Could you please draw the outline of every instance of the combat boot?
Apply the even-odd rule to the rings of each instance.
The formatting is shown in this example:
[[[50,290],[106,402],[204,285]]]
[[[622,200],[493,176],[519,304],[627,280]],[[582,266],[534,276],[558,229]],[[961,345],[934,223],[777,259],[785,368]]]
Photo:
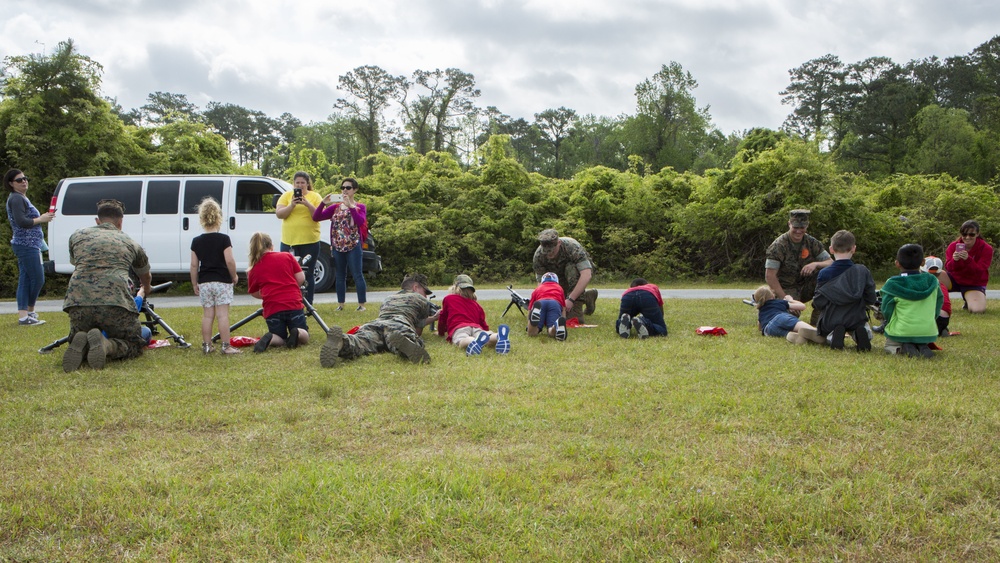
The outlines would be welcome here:
[[[110,344],[99,329],[95,328],[88,331],[87,337],[89,348],[87,354],[87,361],[91,368],[98,370],[105,368],[108,354],[107,346]]]
[[[423,363],[430,363],[431,358],[425,348],[401,334],[397,332],[391,332],[386,339],[388,344],[412,363],[418,364]]]
[[[80,331],[75,333],[67,349],[64,353],[63,360],[62,360],[64,372],[68,373],[77,370],[81,365],[88,351],[88,333]]]
[[[598,291],[595,289],[586,289],[581,297],[581,299],[585,305],[584,314],[591,315],[594,313],[596,306],[596,302],[598,295]]]

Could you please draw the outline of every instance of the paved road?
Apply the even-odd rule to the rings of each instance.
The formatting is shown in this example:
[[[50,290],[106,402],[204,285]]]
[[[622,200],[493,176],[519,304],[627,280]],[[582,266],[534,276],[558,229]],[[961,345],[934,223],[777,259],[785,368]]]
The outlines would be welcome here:
[[[664,299],[740,299],[747,298],[752,294],[754,287],[749,286],[745,289],[665,289],[660,292]],[[154,295],[151,300],[157,309],[167,308],[199,307],[199,301],[196,296],[158,296]],[[511,294],[505,289],[484,289],[476,291],[480,300],[508,300]],[[39,301],[36,305],[36,312],[56,312],[62,310],[62,299]],[[261,301],[245,294],[235,296],[234,305],[259,306]],[[370,303],[380,303],[395,291],[370,291],[367,296]],[[609,298],[620,299],[623,289],[599,289],[599,298]],[[336,302],[336,293],[323,293],[316,296],[316,304],[330,304]],[[12,314],[16,312],[16,303],[11,301],[0,303],[0,314]],[[987,299],[1000,299],[1000,290],[987,290]],[[516,288],[520,295],[526,298],[530,296],[532,288]],[[348,305],[353,307],[356,302],[356,294],[348,292]],[[445,289],[435,289],[435,295],[439,299],[445,295]],[[952,294],[955,299],[959,294]]]

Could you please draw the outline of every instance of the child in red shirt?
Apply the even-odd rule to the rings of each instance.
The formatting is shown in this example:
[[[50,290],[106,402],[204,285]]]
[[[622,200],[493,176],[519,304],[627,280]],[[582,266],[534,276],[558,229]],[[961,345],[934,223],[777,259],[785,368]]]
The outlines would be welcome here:
[[[544,327],[550,336],[560,341],[565,341],[567,337],[566,318],[563,314],[565,306],[565,293],[559,284],[557,273],[547,272],[542,277],[540,284],[532,293],[529,302],[528,336],[537,336]]]
[[[254,346],[254,353],[262,353],[270,346],[284,346],[293,349],[299,345],[308,343],[309,336],[303,307],[301,287],[305,282],[305,275],[295,257],[290,253],[274,251],[270,236],[260,231],[251,235],[250,244],[248,279],[248,292],[253,296],[263,300],[263,314],[269,329]]]
[[[464,348],[468,356],[481,354],[483,346],[495,345],[497,353],[504,354],[510,352],[509,329],[508,325],[499,325],[497,333],[490,333],[483,308],[478,304],[473,282],[470,276],[463,274],[456,276],[448,295],[444,297],[438,323],[438,334],[445,337],[455,345]]]

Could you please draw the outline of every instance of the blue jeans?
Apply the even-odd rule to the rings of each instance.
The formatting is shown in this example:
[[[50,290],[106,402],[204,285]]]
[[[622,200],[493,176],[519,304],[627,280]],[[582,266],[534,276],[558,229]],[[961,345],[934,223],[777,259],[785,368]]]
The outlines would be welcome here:
[[[12,243],[11,247],[18,261],[19,275],[19,280],[16,292],[16,298],[18,310],[26,310],[34,307],[38,296],[44,284],[45,278],[41,260],[41,252],[39,248]]]
[[[315,286],[314,271],[314,266],[320,251],[320,242],[291,246],[284,243],[280,243],[280,251],[285,252],[290,252],[299,259],[307,255],[312,257],[302,268],[306,278],[305,297],[311,305],[313,302]]]
[[[562,316],[563,309],[556,300],[550,299],[543,299],[536,302],[540,309],[540,321],[538,327],[540,329],[555,326],[559,317]]]
[[[765,326],[762,332],[766,336],[784,337],[795,328],[800,319],[789,313],[779,313]]]
[[[346,275],[349,267],[355,283],[359,304],[366,304],[366,282],[363,275],[362,266],[363,250],[362,245],[358,244],[352,250],[345,252],[331,251],[335,268],[335,283],[338,303],[343,304],[346,300]]]
[[[641,314],[640,322],[645,325],[651,336],[666,336],[668,333],[662,309],[654,295],[648,291],[634,291],[623,294],[621,299],[619,317],[615,324],[615,331],[617,335],[621,315],[627,313],[634,318]]]

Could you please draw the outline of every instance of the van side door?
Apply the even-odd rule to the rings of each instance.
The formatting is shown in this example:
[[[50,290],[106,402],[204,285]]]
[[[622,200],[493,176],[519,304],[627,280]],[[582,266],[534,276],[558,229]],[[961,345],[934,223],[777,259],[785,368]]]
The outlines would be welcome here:
[[[181,246],[180,190],[181,182],[180,178],[166,178],[162,179],[149,179],[147,183],[141,239],[141,244],[146,252],[150,263],[151,271],[155,273],[172,273],[187,269],[188,255]]]
[[[230,235],[233,246],[233,253],[237,268],[241,272],[245,272],[248,267],[249,241],[254,232],[261,231],[270,235],[277,250],[281,239],[281,221],[275,214],[274,200],[284,192],[283,186],[292,189],[289,185],[281,186],[280,181],[274,179],[261,177],[259,178],[237,178],[233,181],[236,186],[230,186],[230,193],[235,195],[230,198],[231,206],[223,207],[226,224],[223,230]]]

